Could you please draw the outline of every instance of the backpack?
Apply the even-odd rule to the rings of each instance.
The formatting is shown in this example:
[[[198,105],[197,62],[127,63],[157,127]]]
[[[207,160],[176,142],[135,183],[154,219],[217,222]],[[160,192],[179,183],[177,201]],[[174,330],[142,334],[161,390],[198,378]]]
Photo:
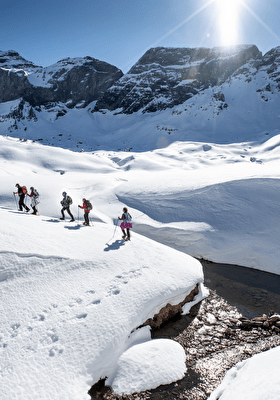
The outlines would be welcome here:
[[[92,205],[90,201],[88,200],[85,201],[87,208],[87,210],[92,210]]]
[[[132,218],[130,214],[128,213],[126,213],[126,217],[125,221],[127,222],[131,222]]]
[[[69,196],[68,195],[66,199],[68,199],[66,201],[68,205],[69,203],[69,205],[73,203],[71,202],[73,202],[71,197]]]
[[[22,190],[23,194],[27,194],[27,191],[26,186],[22,186]]]
[[[39,194],[37,190],[35,188],[34,191],[34,196],[35,198],[39,197]]]

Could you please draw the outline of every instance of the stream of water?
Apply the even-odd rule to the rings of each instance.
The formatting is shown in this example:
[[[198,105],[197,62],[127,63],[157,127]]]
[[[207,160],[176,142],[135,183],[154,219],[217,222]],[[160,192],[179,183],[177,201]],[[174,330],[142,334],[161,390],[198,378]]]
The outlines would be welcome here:
[[[251,318],[272,312],[280,314],[280,275],[273,274],[255,269],[233,265],[215,263],[203,260],[199,260],[202,264],[204,272],[205,284],[209,289],[215,290],[218,295],[222,297],[230,304],[237,307],[244,317]],[[180,232],[180,237],[175,240],[174,232],[168,232],[163,229],[157,229],[149,227],[146,225],[136,225],[134,230],[139,233],[154,240],[187,254],[187,247],[183,245],[186,241],[182,229]],[[170,239],[174,236],[174,240]]]

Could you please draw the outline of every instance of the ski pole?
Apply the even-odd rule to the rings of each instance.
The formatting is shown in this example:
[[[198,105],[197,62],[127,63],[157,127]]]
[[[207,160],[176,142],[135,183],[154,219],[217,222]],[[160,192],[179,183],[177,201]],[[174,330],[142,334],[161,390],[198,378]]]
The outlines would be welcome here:
[[[116,230],[118,226],[118,221],[117,219],[117,223],[115,227],[114,233],[112,239],[114,238],[116,231]]]
[[[78,207],[78,225],[79,223],[79,205]]]
[[[112,237],[107,243],[108,244],[112,239],[113,241],[113,239],[115,235],[116,230],[118,225],[118,221],[117,219],[117,223],[115,227],[113,236]]]
[[[93,219],[94,218],[90,217],[91,226],[93,226]]]

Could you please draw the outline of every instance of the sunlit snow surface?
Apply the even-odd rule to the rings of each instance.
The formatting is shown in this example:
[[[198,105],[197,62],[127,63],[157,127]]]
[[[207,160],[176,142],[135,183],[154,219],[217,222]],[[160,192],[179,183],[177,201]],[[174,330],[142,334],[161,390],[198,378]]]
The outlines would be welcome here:
[[[37,397],[44,399],[88,398],[86,394],[91,385],[101,377],[110,376],[120,355],[134,341],[132,331],[158,311],[158,306],[180,301],[203,279],[201,263],[183,254],[135,234],[130,244],[119,240],[120,233],[108,244],[113,232],[113,226],[98,222],[91,227],[79,227],[76,223],[62,222],[50,217],[36,217],[1,208],[1,267],[0,271],[1,289],[1,395],[3,399],[33,399]],[[184,373],[180,367],[180,375],[174,375],[179,379]]]
[[[0,137],[1,179],[1,202],[3,206],[14,207],[14,200],[11,195],[16,182],[37,187],[41,194],[40,211],[42,215],[60,216],[60,203],[62,190],[69,191],[74,201],[76,216],[78,212],[77,205],[85,195],[94,202],[94,215],[98,220],[108,223],[116,223],[123,206],[127,205],[132,211],[135,231],[196,257],[208,259],[216,262],[236,264],[280,274],[279,259],[280,217],[278,196],[280,189],[279,169],[280,145],[280,134],[262,143],[241,143],[227,145],[205,144],[195,142],[175,143],[166,148],[143,153],[127,152],[101,151],[88,153],[74,153],[68,150],[43,146],[30,142],[21,142],[16,139]]]
[[[278,347],[254,356],[252,358],[239,363],[234,367],[228,371],[222,383],[211,395],[208,400],[261,400],[265,399],[274,400],[279,400],[280,396],[280,381],[279,376],[280,370],[279,366],[280,352],[280,347]]]
[[[118,363],[116,374],[108,382],[112,387],[115,393],[122,394],[123,392],[128,393],[139,392],[146,389],[147,387],[154,388],[161,384],[168,383],[182,379],[186,370],[186,358],[184,349],[180,344],[174,341],[165,339],[157,339],[136,345],[130,348],[120,356]]]
[[[22,146],[19,142],[2,138],[1,155],[2,187],[1,191],[0,266],[1,316],[0,320],[1,368],[1,399],[77,399],[88,398],[87,391],[98,378],[116,374],[118,358],[132,345],[150,340],[148,329],[132,332],[168,303],[178,304],[199,282],[201,289],[196,301],[207,295],[202,285],[203,277],[201,264],[189,256],[133,233],[131,242],[122,242],[120,228],[116,229],[110,221],[110,213],[96,207],[95,202],[98,191],[110,190],[102,202],[107,203],[113,196],[114,181],[118,181],[114,174],[113,163],[107,158],[76,154],[64,150],[52,149],[38,145]],[[31,183],[37,187],[41,197],[40,210],[41,216],[33,216],[18,211],[12,194],[16,182],[24,183],[29,187]],[[169,363],[170,368],[160,380],[159,375],[146,384],[154,386],[179,379],[184,375],[186,367],[181,356],[175,364]],[[74,202],[72,209],[78,220],[73,223],[59,220],[61,193],[62,189],[71,192]],[[95,206],[90,228],[82,226],[83,213],[78,214],[77,205],[87,193]],[[118,385],[118,391],[130,391],[128,381]],[[121,215],[122,207],[119,203],[117,216]],[[65,174],[57,172],[63,168]],[[165,347],[174,346],[173,342]]]
[[[265,143],[221,145],[194,143],[175,143],[167,148],[145,153],[110,152],[78,153],[0,136],[0,166],[1,176],[0,199],[0,279],[1,301],[0,305],[1,393],[3,400],[18,399],[88,399],[87,391],[98,378],[107,376],[118,392],[133,391],[133,387],[119,378],[125,375],[122,360],[132,352],[132,361],[139,362],[137,347],[130,346],[150,341],[148,330],[133,331],[168,302],[177,304],[203,277],[200,263],[187,255],[152,241],[136,233],[140,232],[175,247],[180,247],[191,255],[257,268],[279,274],[279,170],[278,166],[280,137],[276,136]],[[40,217],[18,212],[13,193],[16,183],[36,187],[41,195]],[[128,206],[133,218],[132,242],[122,242],[120,228],[115,225],[124,205]],[[72,210],[78,222],[59,221],[61,193],[65,190],[73,197]],[[80,227],[83,217],[82,212],[77,207],[83,197],[91,198],[94,208],[91,214],[93,227]],[[178,362],[169,374],[170,379],[179,379],[185,371],[178,356]],[[154,376],[150,384],[154,386],[162,383]],[[138,385],[143,377],[139,373],[134,380]],[[200,295],[196,300],[206,295],[202,285]]]

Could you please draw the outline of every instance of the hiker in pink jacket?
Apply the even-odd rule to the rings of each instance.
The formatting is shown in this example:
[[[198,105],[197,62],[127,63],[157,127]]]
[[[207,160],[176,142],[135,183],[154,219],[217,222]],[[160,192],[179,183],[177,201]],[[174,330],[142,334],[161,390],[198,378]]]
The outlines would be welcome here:
[[[130,214],[129,215],[128,210],[125,206],[123,209],[123,213],[121,219],[119,216],[118,219],[123,221],[120,226],[123,234],[122,238],[127,241],[130,240],[130,229],[132,228],[132,224],[131,222],[132,218]]]

